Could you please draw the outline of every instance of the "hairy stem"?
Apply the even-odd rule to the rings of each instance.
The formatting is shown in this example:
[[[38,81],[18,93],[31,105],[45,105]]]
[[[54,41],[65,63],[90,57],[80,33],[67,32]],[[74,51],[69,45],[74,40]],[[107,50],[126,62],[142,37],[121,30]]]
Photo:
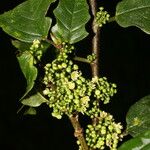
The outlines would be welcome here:
[[[74,129],[75,130],[74,135],[79,141],[81,145],[82,149],[83,150],[88,150],[88,147],[85,140],[83,133],[83,129],[82,129],[78,119],[78,114],[72,116],[71,115],[70,120]]]
[[[91,9],[91,11],[93,18],[92,26],[92,30],[94,34],[94,36],[92,40],[92,54],[93,52],[96,56],[96,57],[95,61],[91,64],[92,72],[92,76],[99,76],[99,51],[100,51],[99,47],[99,43],[100,37],[99,39],[100,35],[100,29],[96,23],[95,22],[95,17],[97,10],[97,5],[96,0],[89,0],[90,5]]]

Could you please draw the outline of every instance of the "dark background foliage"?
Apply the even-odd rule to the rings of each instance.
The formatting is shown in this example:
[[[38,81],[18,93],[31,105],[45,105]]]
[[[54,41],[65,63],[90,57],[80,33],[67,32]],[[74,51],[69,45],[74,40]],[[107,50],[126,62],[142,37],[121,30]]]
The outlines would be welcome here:
[[[61,121],[51,117],[50,110],[44,105],[38,109],[38,114],[35,116],[23,116],[22,113],[16,113],[21,104],[18,101],[25,89],[25,80],[19,67],[15,54],[16,49],[11,44],[11,37],[6,34],[0,28],[0,147],[6,150],[62,150],[60,149],[70,150],[77,149],[73,135],[73,130],[69,121],[65,116]],[[131,27],[124,29],[120,27],[115,22],[105,25],[101,31],[100,72],[100,76],[107,76],[109,81],[114,82],[118,85],[118,93],[113,97],[112,102],[103,108],[105,110],[113,114],[117,121],[122,121],[125,127],[125,116],[130,106],[135,102],[144,96],[150,94],[150,58],[149,52],[150,48],[150,36],[144,33],[137,28]],[[0,1],[0,14],[11,9],[24,0],[6,0],[4,1]],[[85,56],[87,55],[91,38],[89,36],[79,44],[75,45],[80,51],[76,54]],[[105,8],[113,16],[115,11],[115,7],[119,0],[114,1],[106,0],[102,0],[98,4],[106,7]],[[90,74],[88,70],[89,66],[85,66],[88,68],[83,69],[84,74],[86,75]],[[86,119],[84,119],[81,124],[85,125]],[[86,28],[90,31],[88,24]],[[80,64],[81,70],[84,66]],[[124,139],[131,138],[128,137]]]

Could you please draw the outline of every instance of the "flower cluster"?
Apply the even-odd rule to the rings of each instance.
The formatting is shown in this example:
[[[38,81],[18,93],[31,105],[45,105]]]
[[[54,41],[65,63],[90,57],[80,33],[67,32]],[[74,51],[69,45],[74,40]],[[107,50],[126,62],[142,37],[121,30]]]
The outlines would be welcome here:
[[[40,61],[42,56],[42,52],[41,48],[43,48],[43,46],[40,42],[40,41],[36,39],[37,40],[34,40],[30,48],[30,51],[33,55],[35,59],[34,60],[34,64],[38,63],[36,62],[39,61]]]
[[[106,77],[100,78],[99,78],[96,76],[92,78],[91,82],[89,82],[90,86],[91,86],[95,89],[94,92],[94,97],[97,99],[99,99],[105,103],[103,104],[105,104],[109,103],[110,99],[110,97],[114,95],[117,91],[116,88],[116,84],[112,83],[114,84],[108,83],[108,82]]]
[[[52,115],[60,120],[63,114],[69,115],[71,115],[75,112],[81,112],[82,114],[86,113],[90,109],[91,99],[91,98],[96,99],[103,101],[104,103],[108,103],[110,99],[110,96],[114,96],[113,95],[116,91],[114,84],[110,84],[108,83],[106,78],[101,78],[95,77],[90,80],[85,79],[82,75],[82,73],[79,69],[78,66],[68,59],[68,55],[70,52],[71,54],[75,47],[67,45],[64,43],[56,59],[52,61],[52,63],[47,64],[45,67],[45,74],[44,81],[43,81],[46,87],[44,91],[43,92],[44,95],[48,97],[49,101],[49,107],[54,109],[53,110]]]
[[[87,144],[90,148],[95,149],[101,149],[101,150],[105,149],[105,145],[111,149],[111,150],[115,150],[117,149],[117,145],[120,139],[121,140],[123,138],[123,134],[121,132],[122,127],[120,123],[115,123],[113,118],[112,115],[109,114],[103,111],[101,111],[96,119],[95,123],[92,124],[94,125],[88,125],[86,131],[86,138]]]
[[[100,28],[101,27],[102,27],[103,24],[107,24],[105,23],[109,20],[110,16],[106,10],[105,12],[103,7],[100,7],[98,12],[96,14],[96,22]]]
[[[88,55],[87,58],[87,59],[91,64],[96,58],[96,54],[92,53],[92,55]]]
[[[117,92],[116,88],[116,84],[112,83],[113,84],[109,83],[108,82],[106,77],[100,78],[99,78],[95,76],[96,77],[92,78],[91,82],[89,82],[90,87],[94,87],[93,96],[92,94],[93,98],[92,101],[90,102],[92,102],[87,112],[85,113],[92,119],[96,117],[98,117],[99,114],[101,110],[100,109],[100,102],[104,102],[102,103],[106,104],[110,102],[110,97],[111,97]]]
[[[59,55],[57,57],[51,64],[47,64],[45,67],[45,72],[44,83],[46,86],[45,91],[44,89],[43,94],[48,96],[49,100],[49,107],[54,109],[53,110],[52,115],[57,118],[60,119],[64,113],[70,116],[73,112],[77,111],[83,113],[85,112],[87,107],[88,107],[89,97],[87,86],[87,82],[83,76],[82,78],[82,74],[79,70],[77,65],[72,63],[72,61],[67,59],[68,57],[68,53],[72,52],[74,48],[70,46],[64,44],[60,51]]]

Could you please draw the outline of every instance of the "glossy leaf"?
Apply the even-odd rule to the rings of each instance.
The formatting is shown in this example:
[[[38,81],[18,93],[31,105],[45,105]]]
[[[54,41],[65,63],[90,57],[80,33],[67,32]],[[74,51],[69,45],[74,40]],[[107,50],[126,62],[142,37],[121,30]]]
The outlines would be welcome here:
[[[126,142],[119,147],[118,150],[150,150],[150,130],[146,131],[145,132],[140,134],[136,137]]]
[[[46,38],[51,24],[51,20],[49,17],[45,17],[45,15],[48,9],[50,4],[56,0],[28,0],[26,1],[14,8],[14,9],[4,13],[5,14],[0,15],[0,27],[2,27],[4,31],[15,38],[24,42],[31,42],[35,39],[40,39],[38,40],[44,39]]]
[[[35,108],[31,107],[29,107],[24,113],[24,115],[36,115],[37,113]]]
[[[85,0],[61,0],[59,3],[58,7],[54,10],[54,14],[56,18],[57,23],[56,24],[52,29],[53,34],[62,41],[68,42],[71,44],[75,43],[81,40],[87,36],[88,34],[85,29],[85,25],[88,21],[89,19],[89,15],[87,1]]]
[[[12,40],[12,45],[18,49],[18,50],[22,52],[27,51],[29,51],[32,44],[30,43],[23,42],[16,40]]]
[[[25,97],[33,87],[35,82],[34,81],[36,80],[37,76],[37,69],[34,65],[33,63],[34,59],[30,52],[26,52],[28,51],[25,52],[20,56],[17,57],[20,65],[20,67],[23,73],[25,78],[26,78],[27,84],[26,91],[24,95],[21,99]]]
[[[141,133],[147,130],[150,130],[150,95],[149,95],[145,97],[140,100],[133,105],[132,105],[127,114],[126,119],[127,125],[127,129],[128,133],[132,135],[132,136],[136,136]]]
[[[25,99],[22,100],[22,104],[32,107],[37,107],[41,105],[43,103],[45,103],[49,101],[45,99],[40,93],[36,93],[36,94],[30,96],[25,98]]]
[[[150,34],[150,0],[122,0],[122,2],[118,3],[116,10],[116,20],[119,25],[123,27],[135,26],[139,28],[148,34]]]
[[[12,40],[13,47],[14,45],[20,52],[29,51],[30,51],[30,46],[31,48],[32,43],[28,43],[16,40]],[[40,51],[41,49],[44,53],[50,45],[50,43],[43,41],[41,41],[41,42],[42,47],[40,47]]]

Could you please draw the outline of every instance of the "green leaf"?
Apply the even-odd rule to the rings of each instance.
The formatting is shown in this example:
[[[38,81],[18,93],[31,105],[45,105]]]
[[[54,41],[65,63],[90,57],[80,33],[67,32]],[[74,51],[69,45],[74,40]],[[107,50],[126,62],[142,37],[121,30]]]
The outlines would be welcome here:
[[[150,130],[145,131],[144,133],[140,134],[136,137],[126,142],[119,147],[118,150],[150,150]]]
[[[33,63],[34,59],[31,53],[27,51],[25,52],[20,56],[17,57],[20,65],[20,67],[26,79],[27,83],[26,91],[22,98],[21,99],[25,97],[33,87],[35,82],[34,81],[36,80],[37,76],[37,69],[34,65]]]
[[[1,15],[0,16],[0,27],[2,27],[5,32],[17,39],[24,42],[31,42],[35,39],[40,39],[38,40],[44,39],[46,38],[51,24],[51,20],[49,17],[45,17],[45,15],[48,9],[50,4],[56,0],[27,0],[13,9]]]
[[[90,15],[89,17],[88,6],[86,0],[61,0],[59,3],[58,7],[54,10],[54,14],[56,17],[57,24],[52,28],[52,33],[53,31],[54,36],[61,39],[61,41],[69,42],[71,44],[75,43],[81,40],[87,36],[88,34],[85,29],[85,25],[89,19]]]
[[[29,107],[24,113],[24,115],[36,115],[37,113],[35,108],[31,107]]]
[[[37,107],[41,105],[43,103],[45,103],[49,101],[45,99],[40,93],[35,93],[37,94],[32,95],[28,97],[27,97],[21,101],[22,104],[32,107]]]
[[[132,135],[132,136],[136,136],[141,133],[147,130],[150,130],[150,95],[149,95],[147,96],[146,96],[140,100],[130,107],[130,108],[127,114],[126,119],[127,125],[127,129],[128,133]]]
[[[18,50],[22,52],[27,51],[29,51],[32,44],[30,43],[23,42],[16,40],[12,40],[12,45],[18,49]]]
[[[122,0],[122,2],[118,3],[116,10],[116,20],[119,25],[123,27],[135,26],[139,28],[148,34],[150,34],[150,0]]]
[[[18,50],[22,52],[27,51],[31,51],[30,47],[31,47],[32,44],[30,43],[28,43],[16,40],[12,40],[13,47],[14,45]],[[50,45],[50,43],[43,41],[41,41],[41,45],[40,50],[42,50],[42,52],[45,52],[48,48]]]

